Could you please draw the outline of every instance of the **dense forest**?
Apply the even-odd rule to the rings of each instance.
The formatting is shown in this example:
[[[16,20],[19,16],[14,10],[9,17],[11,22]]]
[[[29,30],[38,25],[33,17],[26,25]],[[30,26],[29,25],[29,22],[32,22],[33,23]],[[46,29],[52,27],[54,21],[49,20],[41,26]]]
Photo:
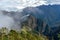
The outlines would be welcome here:
[[[30,28],[26,27],[23,27],[21,30],[21,32],[18,32],[14,30],[7,31],[9,30],[6,28],[4,28],[0,29],[0,40],[49,40],[47,36],[42,35],[44,34],[40,34],[40,33],[35,31]],[[59,40],[60,40],[60,32],[58,35]],[[54,40],[53,36],[52,39],[53,40]]]
[[[14,30],[7,31],[9,30],[6,28],[4,28],[0,29],[0,40],[48,40],[48,37],[45,36],[32,30],[32,29],[25,27],[24,26],[21,30],[21,32],[18,32]]]

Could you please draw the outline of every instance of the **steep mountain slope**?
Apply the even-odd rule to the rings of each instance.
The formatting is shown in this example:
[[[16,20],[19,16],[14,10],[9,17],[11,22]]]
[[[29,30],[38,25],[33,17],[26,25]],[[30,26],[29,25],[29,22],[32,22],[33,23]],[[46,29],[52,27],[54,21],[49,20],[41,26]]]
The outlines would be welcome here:
[[[48,25],[52,27],[59,26],[60,21],[59,17],[60,19],[60,5],[41,5],[43,6],[33,7],[28,7],[23,10],[24,14],[27,13],[25,14],[30,14],[36,17],[37,18],[41,18],[45,20],[43,21],[46,21]]]
[[[42,6],[32,7],[28,7],[24,9],[23,10],[23,14],[29,14],[36,18],[37,22],[36,23],[37,25],[35,29],[39,32],[41,32],[45,35],[47,35],[51,38],[49,39],[52,40],[51,37],[52,39],[52,35],[55,39],[56,40],[57,40],[57,33],[59,33],[60,31],[60,5],[40,5]],[[46,26],[41,25],[43,24]],[[43,29],[43,33],[42,31]],[[44,23],[45,21],[45,24]]]

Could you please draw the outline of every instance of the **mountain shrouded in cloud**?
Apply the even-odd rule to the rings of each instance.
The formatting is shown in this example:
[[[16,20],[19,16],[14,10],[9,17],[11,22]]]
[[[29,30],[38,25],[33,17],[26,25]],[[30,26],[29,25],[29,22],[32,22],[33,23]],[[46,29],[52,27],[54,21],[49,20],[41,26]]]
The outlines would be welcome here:
[[[37,6],[43,5],[43,4],[46,5],[46,4],[50,4],[50,3],[53,4],[53,3],[56,3],[57,4],[57,2],[59,3],[60,1],[59,0],[54,0],[52,1],[52,0],[18,0],[18,1],[17,0],[0,0],[0,10],[5,10],[5,11],[7,10],[7,11],[17,11],[18,10],[20,11],[16,13],[15,12],[13,12],[12,13],[11,12],[10,13],[8,12],[6,14],[9,14],[7,16],[4,15],[5,14],[5,12],[4,12],[4,14],[2,14],[0,13],[0,17],[1,19],[0,19],[0,23],[2,23],[2,25],[0,24],[1,27],[3,25],[3,26],[9,26],[10,25],[10,20],[12,24],[12,21],[14,21],[13,18],[15,19],[15,22],[16,20],[18,21],[16,22],[17,24],[16,25],[19,25],[19,21],[21,20],[19,18],[20,18],[20,16],[23,15],[20,13],[21,10],[18,9],[22,9],[26,7],[36,7]],[[11,14],[12,15],[12,17],[11,16],[8,16],[9,15]],[[25,16],[22,16],[25,17]],[[9,20],[7,21],[7,20]],[[8,22],[6,23],[6,22]],[[13,22],[13,23],[15,23]],[[43,7],[44,8],[44,7]],[[37,10],[37,9],[36,9]],[[45,10],[44,11],[45,11]],[[40,12],[40,11],[39,11]],[[14,16],[13,15],[14,15]],[[8,24],[8,25],[7,25]]]
[[[31,22],[32,26],[31,26],[33,28],[34,25],[35,28],[34,28],[34,31],[36,29],[37,31],[39,31],[40,33],[43,33],[44,32],[45,35],[49,35],[51,37],[50,35],[55,36],[56,35],[56,32],[59,32],[60,31],[60,24],[59,24],[60,23],[60,5],[48,5],[48,4],[60,4],[60,1],[59,0],[0,0],[0,28],[5,27],[8,28],[10,31],[12,28],[13,30],[20,31],[22,27],[22,25],[21,24],[23,24],[25,21],[28,21],[29,18],[32,19],[30,22]],[[32,17],[35,17],[33,19],[29,17],[32,15]],[[42,31],[40,32],[40,30]],[[53,33],[54,35],[52,35]],[[24,10],[22,11],[22,10]],[[35,20],[35,19],[37,19]],[[47,22],[45,23],[45,22]],[[35,24],[37,24],[35,25]],[[45,25],[43,26],[43,25]],[[36,21],[36,22],[35,22]],[[34,22],[34,23],[33,23]],[[30,24],[30,23],[29,23]],[[24,24],[25,25],[25,24]],[[36,26],[36,27],[35,26]],[[45,27],[46,26],[46,27]],[[42,32],[43,31],[43,32]]]

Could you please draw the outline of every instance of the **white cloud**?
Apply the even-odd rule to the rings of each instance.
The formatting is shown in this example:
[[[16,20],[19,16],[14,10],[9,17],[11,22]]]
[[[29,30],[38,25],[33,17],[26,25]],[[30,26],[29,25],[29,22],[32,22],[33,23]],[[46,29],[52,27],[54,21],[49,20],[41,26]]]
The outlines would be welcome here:
[[[29,6],[36,6],[40,5],[45,4],[46,1],[38,0],[1,0],[0,2],[0,6],[2,9],[6,9],[10,7],[21,9],[26,7]]]
[[[20,9],[30,6],[34,7],[37,6],[44,4],[60,4],[60,0],[1,0],[0,3],[0,8],[3,9],[9,10],[10,7],[12,10],[12,7],[14,11],[16,8]]]
[[[60,0],[44,0],[47,1],[47,4],[60,4]]]

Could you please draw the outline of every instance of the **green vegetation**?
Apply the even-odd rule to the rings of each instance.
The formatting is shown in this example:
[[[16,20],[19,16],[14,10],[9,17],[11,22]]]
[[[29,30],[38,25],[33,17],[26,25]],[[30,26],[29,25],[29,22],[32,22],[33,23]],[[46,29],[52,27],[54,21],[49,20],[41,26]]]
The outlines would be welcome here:
[[[58,35],[59,40],[60,40],[60,32]]]
[[[35,33],[29,28],[28,28],[25,27],[21,29],[21,32],[17,32],[14,30],[10,30],[9,34],[7,30],[5,29],[7,28],[2,28],[1,30],[3,31],[0,31],[0,40],[48,40],[46,36],[44,36],[41,34],[39,34],[39,35]],[[5,33],[6,31],[7,33],[8,34]]]

